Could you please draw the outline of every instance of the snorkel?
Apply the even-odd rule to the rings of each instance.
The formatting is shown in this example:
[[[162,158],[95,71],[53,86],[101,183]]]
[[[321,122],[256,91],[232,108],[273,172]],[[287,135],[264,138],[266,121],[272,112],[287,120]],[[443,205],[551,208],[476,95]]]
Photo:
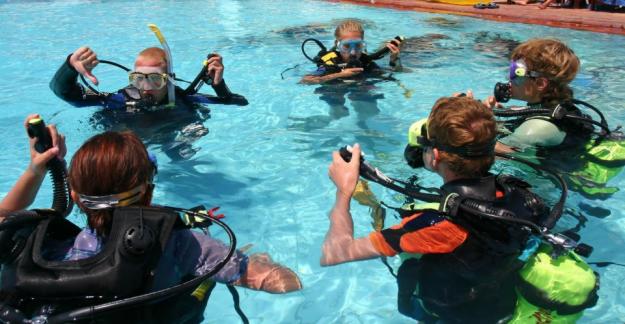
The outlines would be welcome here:
[[[173,67],[173,62],[170,49],[165,38],[158,27],[154,24],[148,24],[148,26],[158,39],[162,46],[166,54],[167,62],[167,67],[168,81],[167,85],[168,89],[168,103],[167,107],[173,108],[175,104],[175,89]]]

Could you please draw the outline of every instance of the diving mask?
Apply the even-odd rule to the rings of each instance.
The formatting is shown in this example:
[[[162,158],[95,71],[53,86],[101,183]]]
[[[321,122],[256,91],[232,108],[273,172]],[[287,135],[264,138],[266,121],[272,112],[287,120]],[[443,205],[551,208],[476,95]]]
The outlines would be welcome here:
[[[519,85],[523,82],[524,78],[530,77],[534,78],[542,75],[538,72],[528,70],[527,66],[523,60],[517,60],[515,61],[511,61],[510,65],[509,74],[509,80],[515,84],[515,85]]]
[[[134,71],[129,74],[129,81],[131,85],[138,89],[145,90],[156,90],[161,89],[167,85],[168,77],[167,73],[145,73]]]
[[[424,151],[424,147],[419,143],[419,139],[424,133],[427,137],[427,118],[425,118],[416,122],[415,122],[410,126],[408,134],[408,144],[405,149],[404,153],[404,157],[410,167],[414,168],[419,168],[424,166],[423,158],[422,155]]]
[[[512,94],[512,85],[519,86],[523,84],[523,83],[528,77],[531,78],[542,76],[542,74],[538,72],[533,71],[529,71],[524,61],[522,60],[517,60],[515,61],[511,61],[510,64],[508,77],[510,81],[506,83],[500,82],[496,84],[494,90],[494,94],[496,101],[504,103],[510,101]]]
[[[154,186],[152,183],[154,177],[158,171],[158,165],[156,157],[154,154],[148,152],[148,158],[152,167],[152,175],[147,184],[143,184],[124,192],[116,194],[98,196],[94,196],[79,194],[78,195],[80,203],[86,208],[92,210],[100,210],[128,206],[138,201],[143,198],[144,194]]]
[[[412,124],[409,130],[408,139],[408,144],[404,152],[404,156],[408,164],[414,168],[424,167],[422,155],[426,148],[435,148],[452,154],[456,154],[464,158],[479,158],[493,155],[496,142],[495,138],[487,143],[477,144],[470,144],[457,147],[441,143],[437,143],[435,139],[431,139],[428,134],[428,119],[422,119]]]
[[[337,48],[339,52],[348,54],[355,53],[361,53],[365,51],[366,49],[366,43],[361,39],[349,39],[345,40],[342,40],[338,42]]]

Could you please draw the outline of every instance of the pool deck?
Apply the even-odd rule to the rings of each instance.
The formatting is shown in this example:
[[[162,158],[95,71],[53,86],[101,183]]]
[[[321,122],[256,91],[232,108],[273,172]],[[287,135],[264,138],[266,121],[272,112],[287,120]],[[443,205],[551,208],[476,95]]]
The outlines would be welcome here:
[[[498,21],[545,25],[552,27],[567,28],[597,32],[625,35],[625,13],[618,13],[595,11],[591,11],[587,9],[570,9],[551,7],[544,10],[539,9],[537,3],[524,6],[497,1],[499,8],[495,9],[477,9],[470,6],[463,6],[417,0],[325,0],[332,2],[341,2],[372,6],[437,13],[451,14]],[[490,0],[482,1],[488,4]]]

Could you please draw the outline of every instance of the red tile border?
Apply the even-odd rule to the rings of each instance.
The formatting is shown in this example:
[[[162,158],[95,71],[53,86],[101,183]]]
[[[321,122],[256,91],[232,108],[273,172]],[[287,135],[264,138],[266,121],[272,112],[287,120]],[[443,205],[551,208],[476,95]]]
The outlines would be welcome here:
[[[625,35],[625,13],[616,13],[592,11],[585,9],[574,9],[548,8],[541,11],[536,4],[524,6],[500,3],[498,9],[476,9],[471,6],[463,6],[419,0],[324,0],[331,2],[338,2],[380,7],[427,12],[459,15],[498,21],[545,25],[551,27],[566,28],[596,32]]]

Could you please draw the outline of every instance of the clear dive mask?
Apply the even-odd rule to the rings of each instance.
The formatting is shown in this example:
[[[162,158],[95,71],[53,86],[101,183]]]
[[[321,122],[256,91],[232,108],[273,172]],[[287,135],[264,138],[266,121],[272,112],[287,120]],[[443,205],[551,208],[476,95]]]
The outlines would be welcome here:
[[[146,73],[135,71],[129,73],[129,83],[134,87],[141,90],[157,90],[161,89],[167,85],[168,77],[167,73]]]

